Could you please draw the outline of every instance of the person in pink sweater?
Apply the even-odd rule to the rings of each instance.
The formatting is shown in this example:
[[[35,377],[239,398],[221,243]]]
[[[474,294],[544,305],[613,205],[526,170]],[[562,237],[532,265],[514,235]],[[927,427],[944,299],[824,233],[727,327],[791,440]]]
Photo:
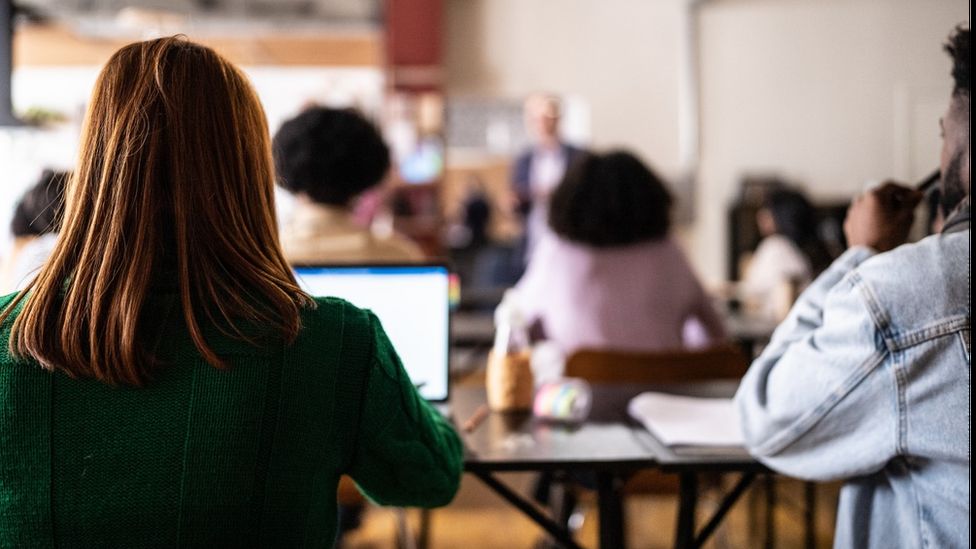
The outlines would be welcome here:
[[[726,338],[722,322],[678,245],[669,237],[671,197],[660,178],[634,155],[621,150],[602,154],[585,154],[573,163],[552,196],[547,230],[516,288],[523,313],[532,321],[540,324],[546,338],[556,343],[567,356],[576,349],[589,348],[631,351],[659,351],[714,344]]]

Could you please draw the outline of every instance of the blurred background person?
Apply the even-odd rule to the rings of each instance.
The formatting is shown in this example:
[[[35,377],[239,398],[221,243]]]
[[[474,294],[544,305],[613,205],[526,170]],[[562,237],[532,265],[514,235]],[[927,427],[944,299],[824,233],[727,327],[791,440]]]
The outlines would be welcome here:
[[[516,158],[513,171],[513,187],[516,205],[524,220],[524,234],[522,259],[523,265],[528,262],[538,241],[547,229],[547,215],[550,196],[561,180],[568,167],[582,151],[563,141],[560,134],[561,104],[559,98],[554,95],[541,93],[530,96],[524,103],[524,116],[527,132],[534,143]]]
[[[788,188],[772,188],[764,195],[763,203],[756,216],[756,222],[762,238],[746,268],[739,297],[745,301],[748,309],[766,316],[783,317],[797,294],[817,276],[832,260],[818,236],[814,208],[802,192]]]
[[[725,330],[696,276],[677,244],[668,236],[672,198],[659,177],[631,153],[618,151],[605,154],[584,154],[575,162],[553,194],[548,218],[551,232],[543,235],[522,279],[516,284],[521,307],[529,320],[539,322],[546,338],[555,342],[566,356],[578,348],[648,351],[684,348],[683,330],[690,320],[702,323],[706,344],[725,339]]]
[[[419,262],[426,258],[415,243],[397,234],[379,234],[356,220],[353,214],[354,201],[366,191],[379,186],[390,170],[390,152],[377,128],[356,110],[311,107],[284,123],[274,137],[273,146],[279,186],[296,195],[297,200],[290,219],[283,226],[281,240],[286,259],[292,264],[311,263]]]
[[[13,239],[13,245],[0,266],[0,295],[23,288],[32,278],[47,259],[55,245],[64,206],[64,191],[70,173],[44,170],[38,182],[27,191],[16,204],[10,228]]]

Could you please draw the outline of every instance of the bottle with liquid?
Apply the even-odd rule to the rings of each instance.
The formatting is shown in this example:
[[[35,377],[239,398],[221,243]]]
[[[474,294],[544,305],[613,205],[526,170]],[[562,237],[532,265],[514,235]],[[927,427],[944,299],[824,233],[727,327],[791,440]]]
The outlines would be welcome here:
[[[514,289],[509,289],[505,294],[495,313],[496,332],[493,347],[488,356],[486,379],[486,386],[489,407],[494,411],[509,412],[532,410],[534,387],[533,374],[531,368],[531,349],[528,334],[528,325],[520,307],[518,295]]]

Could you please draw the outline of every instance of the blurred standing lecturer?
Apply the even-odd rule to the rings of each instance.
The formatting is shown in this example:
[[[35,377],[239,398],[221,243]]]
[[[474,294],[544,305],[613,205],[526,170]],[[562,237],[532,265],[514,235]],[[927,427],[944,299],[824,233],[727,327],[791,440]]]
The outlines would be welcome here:
[[[942,123],[941,188],[946,220],[941,232],[914,244],[905,245],[915,206],[922,197],[918,191],[890,183],[854,199],[844,226],[851,247],[804,292],[742,382],[736,398],[748,447],[757,458],[774,469],[793,476],[815,480],[846,479],[838,507],[835,547],[968,547],[970,543],[970,451],[970,324],[971,320],[970,141],[971,60],[970,29],[957,29],[946,47],[953,60],[954,87]]]
[[[525,217],[523,263],[527,263],[542,236],[548,229],[548,209],[550,197],[569,166],[583,151],[563,141],[560,135],[561,101],[553,94],[533,94],[525,101],[524,114],[527,129],[534,142],[529,148],[517,157],[513,172],[513,187],[517,211]]]

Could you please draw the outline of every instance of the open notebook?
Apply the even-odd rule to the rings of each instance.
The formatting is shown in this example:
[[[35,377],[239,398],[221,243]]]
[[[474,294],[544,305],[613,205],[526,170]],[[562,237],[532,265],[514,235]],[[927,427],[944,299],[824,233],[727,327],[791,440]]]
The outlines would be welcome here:
[[[645,392],[630,400],[628,408],[629,415],[646,427],[659,441],[678,452],[702,453],[719,452],[734,448],[741,449],[744,445],[737,412],[732,400],[727,398],[705,398],[681,396],[654,392]]]

